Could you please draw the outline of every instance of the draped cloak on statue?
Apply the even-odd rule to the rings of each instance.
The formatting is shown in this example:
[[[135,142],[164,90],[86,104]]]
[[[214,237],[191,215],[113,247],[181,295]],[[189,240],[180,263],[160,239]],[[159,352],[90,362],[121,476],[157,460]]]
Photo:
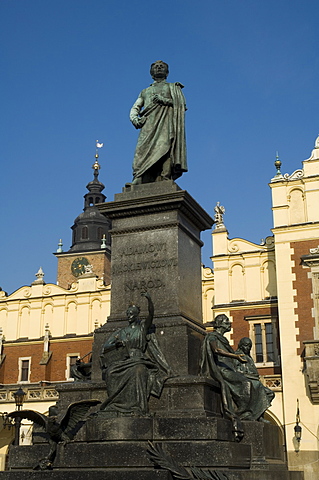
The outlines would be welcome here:
[[[265,410],[269,408],[273,399],[274,399],[275,395],[273,391],[267,387],[261,384],[260,379],[259,374],[254,361],[250,355],[245,353],[244,351],[238,348],[235,353],[238,354],[243,355],[246,360],[246,364],[235,360],[236,366],[236,370],[246,376],[258,388],[259,383],[263,386],[260,392],[260,401],[263,402]]]
[[[138,116],[146,119],[142,127],[139,136],[133,162],[133,175],[134,179],[141,176],[163,158],[171,158],[172,174],[173,180],[181,176],[183,172],[187,171],[185,130],[184,120],[186,107],[185,102],[185,98],[181,90],[184,87],[180,83],[154,82],[151,86],[143,90],[136,101],[131,110],[131,118]],[[170,105],[157,104],[153,102],[153,98],[154,94],[159,94],[170,102]],[[144,108],[141,111],[141,103]]]
[[[101,410],[117,412],[121,414],[146,414],[148,411],[148,399],[151,394],[159,397],[161,393],[165,380],[171,375],[170,369],[158,344],[154,333],[149,334],[146,330],[144,321],[141,321],[133,326],[129,325],[118,330],[109,337],[103,347],[105,352],[101,357],[101,364],[104,375],[108,397],[106,401],[101,405]],[[125,346],[117,348],[115,346],[118,341],[124,342]]]
[[[215,341],[216,347],[233,354],[235,353],[228,341],[222,334],[216,331],[212,331],[206,335],[203,343],[201,357],[201,375],[210,376],[218,382],[221,388],[222,402],[225,415],[231,418],[236,416],[242,420],[258,420],[269,406],[269,402],[267,401],[263,385],[259,382],[255,382],[249,379],[244,375],[236,370],[236,360],[232,358],[223,356],[214,352],[210,343]]]

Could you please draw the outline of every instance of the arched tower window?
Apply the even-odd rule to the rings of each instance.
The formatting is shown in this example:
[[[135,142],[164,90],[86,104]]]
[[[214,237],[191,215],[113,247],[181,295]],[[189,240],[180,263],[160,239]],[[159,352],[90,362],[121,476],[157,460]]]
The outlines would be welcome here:
[[[88,239],[88,226],[87,228],[86,226],[82,228],[82,232],[81,233],[82,239]]]
[[[98,227],[97,232],[97,237],[98,239],[102,239],[103,235],[103,229],[102,227]]]

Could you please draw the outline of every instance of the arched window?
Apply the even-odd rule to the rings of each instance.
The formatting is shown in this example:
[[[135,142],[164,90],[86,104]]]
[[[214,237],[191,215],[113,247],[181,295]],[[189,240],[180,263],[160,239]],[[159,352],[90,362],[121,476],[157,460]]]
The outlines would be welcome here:
[[[242,265],[240,264],[236,264],[232,266],[231,271],[231,296],[232,301],[243,301],[245,298],[245,284],[244,269]]]
[[[265,261],[262,266],[261,268],[261,272],[263,289],[263,298],[277,297],[277,291],[276,274],[275,263],[272,261]]]
[[[298,224],[306,222],[305,213],[305,207],[304,194],[301,189],[292,189],[288,198],[289,202],[290,222],[292,224]]]
[[[87,228],[86,226],[82,228],[82,232],[81,233],[82,239],[88,239],[88,226]]]
[[[102,227],[98,227],[97,232],[97,237],[98,239],[102,239],[103,237],[103,229]]]

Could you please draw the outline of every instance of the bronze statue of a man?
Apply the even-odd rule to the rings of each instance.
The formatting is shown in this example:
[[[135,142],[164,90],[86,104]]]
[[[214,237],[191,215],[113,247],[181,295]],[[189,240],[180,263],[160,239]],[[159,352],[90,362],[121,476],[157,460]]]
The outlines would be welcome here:
[[[133,184],[148,183],[168,179],[176,179],[187,171],[186,148],[184,118],[186,109],[185,98],[182,92],[183,85],[179,83],[168,83],[166,79],[169,72],[168,65],[161,60],[151,64],[150,73],[154,81],[151,86],[143,90],[134,104],[130,112],[130,119],[136,129],[141,129],[133,162]]]

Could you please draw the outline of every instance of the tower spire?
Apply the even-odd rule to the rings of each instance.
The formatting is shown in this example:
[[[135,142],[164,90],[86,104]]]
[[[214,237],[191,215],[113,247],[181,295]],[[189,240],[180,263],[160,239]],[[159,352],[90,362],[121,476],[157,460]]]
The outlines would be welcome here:
[[[107,241],[107,247],[110,247],[109,237],[110,221],[104,216],[100,212],[96,205],[105,202],[106,197],[102,192],[106,186],[99,180],[99,172],[101,168],[99,161],[98,162],[99,157],[98,150],[104,145],[96,140],[96,147],[95,160],[92,166],[93,172],[93,180],[86,185],[88,191],[84,196],[84,211],[76,218],[72,227],[73,233],[72,245],[70,250],[71,252],[80,251],[97,250],[101,249],[101,241],[104,234]]]

